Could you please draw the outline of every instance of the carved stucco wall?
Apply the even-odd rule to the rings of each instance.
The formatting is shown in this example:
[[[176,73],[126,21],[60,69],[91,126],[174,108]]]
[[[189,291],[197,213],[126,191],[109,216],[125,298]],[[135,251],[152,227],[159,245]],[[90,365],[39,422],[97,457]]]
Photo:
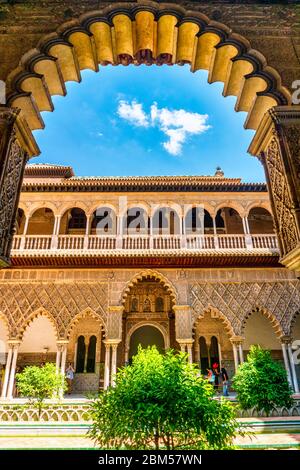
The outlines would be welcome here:
[[[137,278],[142,271],[136,270],[53,270],[4,270],[0,272],[0,314],[8,320],[10,338],[21,337],[27,325],[39,314],[46,314],[54,324],[60,338],[66,337],[74,320],[86,312],[95,316],[101,320],[105,331],[112,330],[118,334],[122,316],[122,296],[131,279]],[[169,269],[156,271],[146,270],[167,280],[176,295],[178,305],[192,307],[192,318],[194,322],[206,312],[210,311],[213,317],[221,319],[231,334],[242,335],[246,320],[253,310],[259,309],[264,315],[268,317],[280,336],[291,334],[291,325],[296,314],[300,309],[300,281],[295,278],[294,274],[283,268],[255,269],[197,269],[185,270]]]

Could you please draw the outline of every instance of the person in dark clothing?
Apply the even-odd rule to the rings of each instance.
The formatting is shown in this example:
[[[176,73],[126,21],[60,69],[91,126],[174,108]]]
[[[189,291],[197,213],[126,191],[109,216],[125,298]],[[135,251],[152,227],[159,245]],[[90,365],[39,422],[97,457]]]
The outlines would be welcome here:
[[[223,386],[223,396],[229,396],[228,388],[229,384],[229,378],[227,372],[225,368],[221,368],[221,375]]]

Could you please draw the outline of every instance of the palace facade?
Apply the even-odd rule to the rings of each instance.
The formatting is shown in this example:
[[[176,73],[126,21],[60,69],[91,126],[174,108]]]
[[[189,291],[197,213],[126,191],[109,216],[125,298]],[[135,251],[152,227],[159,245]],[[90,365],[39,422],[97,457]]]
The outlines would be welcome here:
[[[74,390],[77,394],[113,385],[116,368],[130,362],[140,343],[144,346],[155,344],[162,351],[170,347],[187,352],[190,361],[197,363],[203,372],[216,361],[228,369],[230,377],[246,356],[251,344],[258,344],[271,350],[273,357],[284,363],[293,391],[299,392],[300,369],[292,359],[294,340],[300,339],[300,283],[295,274],[281,265],[267,189],[264,183],[246,183],[237,178],[226,178],[220,168],[213,176],[146,177],[76,177],[71,167],[39,164],[33,164],[26,167],[12,249],[11,266],[0,271],[0,361],[5,369],[2,382],[2,398],[13,398],[15,372],[27,365],[53,361],[63,373],[70,361],[75,368]]]

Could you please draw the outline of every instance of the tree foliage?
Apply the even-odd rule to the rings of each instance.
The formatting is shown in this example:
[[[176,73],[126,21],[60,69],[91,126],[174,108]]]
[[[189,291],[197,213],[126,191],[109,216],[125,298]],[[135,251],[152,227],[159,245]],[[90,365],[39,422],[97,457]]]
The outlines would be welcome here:
[[[230,447],[236,434],[237,426],[233,406],[227,401],[213,399],[214,394],[213,387],[199,374],[199,370],[193,365],[188,363],[186,354],[169,351],[162,356],[154,346],[146,349],[139,348],[138,353],[133,359],[132,364],[124,367],[117,373],[115,386],[101,393],[97,399],[91,403],[91,412],[93,423],[89,434],[102,448],[149,449],[153,448],[180,449],[221,449]]]
[[[270,351],[264,350],[258,346],[251,346],[246,362],[240,365],[236,374],[233,380],[233,386],[237,393],[237,397],[239,404],[242,409],[250,409],[255,407],[269,415],[271,410],[275,407],[290,407],[292,404],[292,398],[291,397],[292,391],[288,383],[286,371],[280,363],[272,359]]]
[[[55,364],[47,363],[43,367],[35,366],[28,366],[20,373],[16,375],[17,388],[21,396],[28,397],[30,402],[37,406],[40,415],[46,398],[57,398],[61,392],[67,389],[65,377],[61,374],[57,373]]]

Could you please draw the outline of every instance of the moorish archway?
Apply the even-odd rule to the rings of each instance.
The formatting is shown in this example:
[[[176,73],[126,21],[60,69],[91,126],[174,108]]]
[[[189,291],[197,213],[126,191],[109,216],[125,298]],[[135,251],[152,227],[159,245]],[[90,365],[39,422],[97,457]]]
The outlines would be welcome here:
[[[161,354],[166,348],[167,338],[164,337],[166,332],[157,324],[151,324],[146,324],[138,325],[128,334],[129,348],[128,359],[131,363],[133,355],[136,355],[139,346],[145,348],[155,345]]]
[[[8,264],[19,192],[25,164],[28,158],[39,153],[31,131],[43,127],[41,112],[53,110],[52,95],[66,93],[65,82],[71,80],[80,81],[80,70],[89,69],[97,71],[99,66],[136,64],[179,65],[190,64],[192,73],[202,68],[209,71],[208,83],[219,81],[224,83],[223,96],[237,96],[235,110],[247,112],[245,128],[258,130],[249,149],[251,154],[258,156],[264,165],[272,204],[276,230],[279,238],[283,263],[293,269],[299,268],[300,212],[299,172],[296,167],[297,144],[300,131],[300,108],[296,106],[291,107],[291,96],[275,69],[269,66],[264,56],[252,47],[247,39],[201,13],[187,10],[175,4],[148,3],[144,5],[121,4],[85,14],[77,19],[65,23],[54,32],[41,39],[35,49],[30,50],[23,56],[17,69],[10,73],[7,82],[7,107],[1,109],[0,121],[1,139],[1,159],[7,163],[2,166],[0,177],[2,209],[0,254],[3,265]]]

